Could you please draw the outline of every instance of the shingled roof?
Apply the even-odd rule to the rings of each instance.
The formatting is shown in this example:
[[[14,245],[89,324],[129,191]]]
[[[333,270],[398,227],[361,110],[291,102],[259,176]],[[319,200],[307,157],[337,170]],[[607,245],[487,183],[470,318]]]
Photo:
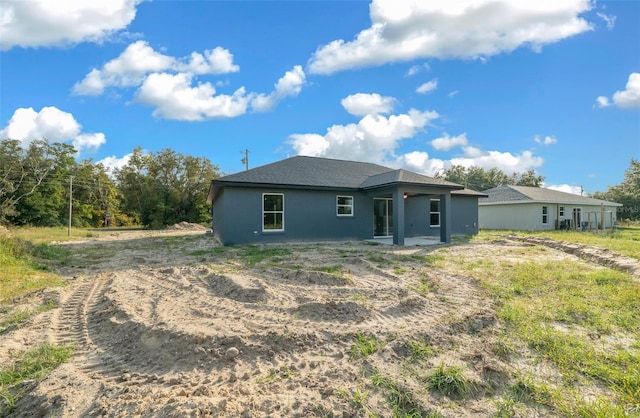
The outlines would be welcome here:
[[[460,190],[464,187],[458,184],[404,170],[398,170],[371,163],[303,156],[297,156],[238,173],[221,177],[212,181],[212,187],[210,191],[209,200],[215,199],[215,195],[218,190],[226,186],[254,186],[258,187],[267,185],[271,187],[300,187],[320,189],[371,189],[394,185],[417,185]]]
[[[483,191],[489,197],[479,201],[479,205],[526,203],[539,203],[589,205],[599,205],[603,204],[609,206],[622,206],[622,204],[602,200],[549,189],[536,187],[520,186],[516,186],[506,185]]]

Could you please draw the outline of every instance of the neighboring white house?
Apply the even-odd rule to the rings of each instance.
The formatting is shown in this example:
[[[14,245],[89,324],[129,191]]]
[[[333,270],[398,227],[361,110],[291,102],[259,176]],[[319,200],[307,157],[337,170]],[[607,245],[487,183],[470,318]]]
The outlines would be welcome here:
[[[570,229],[587,230],[601,228],[603,218],[605,228],[610,228],[616,223],[616,210],[621,204],[572,194],[544,188],[520,186],[503,186],[483,191],[488,197],[479,201],[479,225],[481,229],[538,230]]]

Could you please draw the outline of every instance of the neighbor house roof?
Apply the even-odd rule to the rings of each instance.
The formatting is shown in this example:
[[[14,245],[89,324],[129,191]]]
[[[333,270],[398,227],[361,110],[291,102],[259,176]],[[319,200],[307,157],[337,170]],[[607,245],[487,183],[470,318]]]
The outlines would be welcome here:
[[[621,204],[573,194],[545,188],[522,186],[515,186],[507,185],[485,190],[484,193],[488,195],[488,199],[483,199],[479,201],[479,205],[513,204],[520,203],[545,203],[556,204],[579,205],[599,205],[603,204],[609,206],[622,206]]]
[[[212,181],[208,199],[213,202],[221,188],[228,186],[262,187],[267,186],[271,187],[329,189],[373,189],[393,185],[413,185],[428,186],[453,190],[464,189],[461,185],[403,170],[398,170],[371,163],[302,156],[297,156],[238,173],[221,177]]]

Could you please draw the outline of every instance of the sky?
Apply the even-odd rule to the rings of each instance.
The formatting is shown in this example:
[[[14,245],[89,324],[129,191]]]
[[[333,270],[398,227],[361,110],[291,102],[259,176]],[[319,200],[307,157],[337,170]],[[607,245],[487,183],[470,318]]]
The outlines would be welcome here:
[[[224,175],[242,171],[244,151],[248,149],[250,169],[298,154],[370,162],[432,176],[453,165],[499,168],[508,174],[533,170],[545,178],[545,186],[569,192],[590,194],[621,183],[632,158],[640,159],[640,1],[546,0],[460,0],[282,1],[3,0],[0,4],[0,137],[20,140],[25,146],[38,137],[75,145],[78,160],[91,159],[113,169],[123,165],[136,146],[153,153],[169,148],[182,154],[208,158]]]

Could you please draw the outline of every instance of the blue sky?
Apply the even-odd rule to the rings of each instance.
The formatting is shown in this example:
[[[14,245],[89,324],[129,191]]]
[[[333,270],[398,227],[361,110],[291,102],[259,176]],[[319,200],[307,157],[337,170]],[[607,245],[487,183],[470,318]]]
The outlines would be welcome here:
[[[244,169],[241,151],[248,148],[250,168],[299,154],[373,162],[432,175],[453,164],[522,172],[532,169],[546,178],[546,186],[568,191],[599,192],[621,182],[631,158],[640,158],[640,2],[572,0],[503,1],[397,0],[347,1],[147,1],[132,0],[84,1],[11,0],[0,3],[0,136],[28,142],[39,137],[75,144],[81,159],[91,158],[113,168],[124,162],[137,145],[150,152],[169,148],[184,154],[207,157],[227,175]]]

